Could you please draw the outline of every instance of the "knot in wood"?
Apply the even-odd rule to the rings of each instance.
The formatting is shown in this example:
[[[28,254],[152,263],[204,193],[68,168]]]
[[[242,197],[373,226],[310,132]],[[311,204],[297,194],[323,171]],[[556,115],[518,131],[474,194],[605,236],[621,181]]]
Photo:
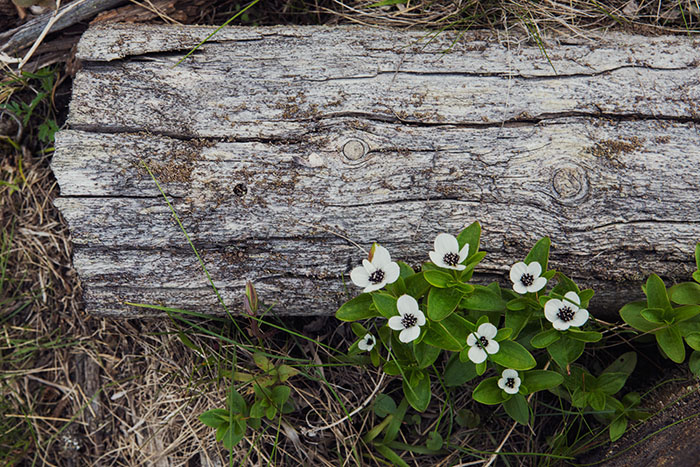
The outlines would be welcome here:
[[[342,152],[345,157],[353,161],[356,161],[362,158],[366,153],[366,144],[362,141],[358,139],[349,139],[342,147]]]
[[[552,185],[558,200],[564,204],[576,204],[583,200],[587,195],[589,190],[588,178],[585,171],[581,167],[574,165],[566,165],[555,170],[552,179]]]

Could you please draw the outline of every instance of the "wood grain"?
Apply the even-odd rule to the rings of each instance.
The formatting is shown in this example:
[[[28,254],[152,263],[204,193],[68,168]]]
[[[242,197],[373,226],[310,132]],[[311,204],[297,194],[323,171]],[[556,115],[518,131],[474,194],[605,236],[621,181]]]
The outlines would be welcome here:
[[[640,296],[640,282],[653,270],[669,280],[685,280],[694,268],[692,252],[700,237],[698,99],[700,95],[700,51],[695,40],[682,37],[647,37],[613,34],[592,43],[551,45],[547,50],[551,66],[536,46],[500,43],[482,33],[466,34],[444,53],[456,38],[445,32],[429,43],[424,33],[341,27],[228,28],[178,66],[173,67],[186,51],[213,31],[208,28],[116,25],[89,29],[77,48],[84,67],[75,82],[68,129],[58,133],[53,168],[62,190],[56,203],[71,226],[75,248],[74,263],[84,283],[86,307],[93,313],[129,316],[144,314],[123,302],[155,303],[205,312],[221,311],[194,255],[142,162],[151,167],[233,312],[239,312],[244,280],[255,281],[262,299],[278,314],[329,314],[356,292],[346,273],[364,257],[362,251],[378,240],[397,258],[414,265],[427,261],[434,237],[441,232],[456,232],[476,219],[483,225],[482,248],[489,253],[476,276],[479,281],[498,280],[507,286],[507,272],[543,234],[553,239],[552,265],[597,291],[590,308],[608,319],[623,302]]]

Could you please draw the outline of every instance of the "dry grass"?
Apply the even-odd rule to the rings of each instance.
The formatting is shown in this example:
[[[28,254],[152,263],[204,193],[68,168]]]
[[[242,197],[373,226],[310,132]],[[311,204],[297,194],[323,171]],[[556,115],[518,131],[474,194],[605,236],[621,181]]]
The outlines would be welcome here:
[[[5,112],[0,120],[0,172],[0,220],[7,271],[0,290],[1,380],[0,427],[5,433],[0,444],[0,459],[7,464],[144,466],[149,465],[223,465],[232,462],[256,465],[350,465],[379,463],[374,452],[361,437],[380,420],[369,409],[310,438],[302,433],[304,429],[331,424],[359,405],[377,388],[378,374],[353,366],[307,368],[308,377],[298,376],[290,381],[297,409],[281,426],[267,425],[260,437],[248,437],[229,457],[209,429],[196,419],[201,412],[222,405],[228,388],[218,365],[234,350],[201,333],[187,332],[199,353],[183,345],[178,333],[182,327],[173,321],[116,321],[86,316],[80,310],[80,285],[70,265],[71,247],[68,229],[51,202],[59,190],[49,168],[50,151],[36,139],[36,121],[25,126]],[[251,10],[247,24],[356,23],[382,27],[523,30],[544,40],[556,33],[569,37],[586,37],[591,31],[616,27],[649,33],[664,32],[684,33],[697,28],[700,10],[697,0],[670,2],[636,0],[622,1],[412,1],[384,7],[370,7],[375,1],[316,0],[270,1]],[[490,431],[456,428],[450,441],[466,450],[460,460],[458,451],[436,457],[409,453],[404,459],[414,465],[445,465],[489,458],[478,452],[493,450],[506,437],[510,424],[499,413],[489,422]],[[333,357],[322,347],[277,335],[267,342],[267,351],[284,355],[293,352],[312,363],[330,362]],[[441,404],[437,402],[414,426],[402,431],[401,443],[423,443],[438,418]],[[299,329],[343,349],[351,343],[331,319],[313,333],[298,323]],[[218,2],[214,8],[199,12],[196,21],[218,24],[241,7],[237,2]],[[536,451],[538,447],[529,432],[514,432],[504,450]],[[32,97],[32,90],[24,85],[0,87],[0,102]],[[64,89],[58,85],[40,112],[47,116],[53,110],[65,116],[65,99],[55,98]],[[468,390],[453,395],[452,407],[475,409]],[[238,349],[239,365],[251,367],[249,351]],[[379,390],[390,393],[398,389],[396,382],[386,378]],[[437,401],[446,395],[435,387]]]

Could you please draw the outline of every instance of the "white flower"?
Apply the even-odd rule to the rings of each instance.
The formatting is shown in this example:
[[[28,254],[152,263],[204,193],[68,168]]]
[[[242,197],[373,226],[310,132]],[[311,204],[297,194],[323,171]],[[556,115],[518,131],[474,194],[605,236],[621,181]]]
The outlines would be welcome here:
[[[456,238],[450,234],[442,233],[437,236],[434,242],[434,250],[429,253],[430,259],[436,266],[456,270],[464,270],[467,266],[460,264],[468,257],[469,248],[469,244],[466,244],[460,249]]]
[[[487,354],[494,354],[498,352],[500,348],[499,343],[493,339],[497,333],[497,328],[493,325],[489,323],[482,323],[475,333],[471,333],[467,338],[467,344],[471,347],[468,352],[469,359],[474,363],[478,364],[483,362],[487,359]]]
[[[400,315],[389,318],[388,325],[393,330],[401,331],[399,335],[399,340],[404,343],[408,343],[418,338],[420,331],[420,327],[427,323],[424,314],[419,308],[417,302],[411,295],[402,295],[397,301],[397,308]]]
[[[376,341],[375,337],[372,334],[368,333],[358,342],[358,348],[363,351],[371,351],[375,345]]]
[[[363,265],[355,268],[350,273],[351,279],[357,286],[364,287],[363,292],[367,293],[381,289],[387,284],[395,282],[398,278],[400,274],[400,269],[397,263],[391,261],[389,252],[382,246],[375,244],[371,261],[363,260]]]
[[[544,309],[545,317],[552,323],[554,328],[561,331],[567,330],[570,326],[579,327],[586,323],[589,317],[588,310],[579,308],[580,302],[579,296],[574,291],[569,291],[564,295],[565,301],[557,299],[552,299],[546,302]]]
[[[518,372],[512,369],[507,369],[502,372],[502,377],[498,381],[498,386],[502,389],[509,394],[514,394],[518,393],[521,382],[521,380],[518,375]]]
[[[527,265],[523,262],[518,262],[511,267],[510,274],[510,278],[513,283],[513,287],[514,291],[520,294],[533,293],[543,289],[547,282],[547,279],[540,277],[542,270],[541,266],[538,262],[534,261]]]

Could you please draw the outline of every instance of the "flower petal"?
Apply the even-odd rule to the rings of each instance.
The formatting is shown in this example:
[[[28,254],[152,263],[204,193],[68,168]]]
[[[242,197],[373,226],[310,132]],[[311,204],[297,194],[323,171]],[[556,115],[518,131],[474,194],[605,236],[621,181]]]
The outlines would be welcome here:
[[[542,268],[538,261],[532,261],[527,267],[527,272],[536,278],[540,276],[542,272]]]
[[[459,263],[463,262],[468,256],[469,250],[469,245],[470,244],[466,243],[459,252]]]
[[[557,314],[562,305],[561,301],[557,299],[552,299],[547,301],[544,308],[544,314],[547,320],[553,323],[558,318]]]
[[[471,361],[476,364],[481,363],[485,361],[487,357],[487,353],[482,349],[481,349],[476,346],[472,346],[468,352],[468,356]]]
[[[506,387],[505,383],[507,382],[507,378],[503,377],[504,378],[500,378],[497,383],[499,388],[506,390],[507,385]]]
[[[477,341],[477,337],[474,333],[470,333],[467,337],[467,345],[472,346],[474,346],[475,345]]]
[[[567,330],[570,326],[570,322],[566,322],[558,318],[556,320],[552,322],[553,327],[558,330],[563,331]]]
[[[579,327],[586,323],[589,317],[589,312],[585,309],[579,309],[575,314],[572,320],[568,321],[570,326]]]
[[[388,323],[387,323],[390,328],[394,330],[401,331],[405,329],[402,323],[402,316],[393,316],[388,319]]]
[[[400,268],[396,262],[391,262],[384,266],[383,270],[385,273],[385,282],[388,284],[394,283],[398,279],[400,275]]]
[[[419,309],[417,301],[411,295],[404,294],[398,298],[397,303],[397,308],[401,317],[408,313],[412,314],[417,317],[419,313],[422,314],[422,313]]]
[[[514,282],[513,287],[514,291],[519,294],[526,294],[528,290],[518,279],[518,282]]]
[[[376,271],[377,267],[369,261],[365,259],[364,259],[362,263],[363,263],[363,267],[367,270],[368,274],[370,274],[375,271]]]
[[[363,293],[367,293],[379,290],[385,286],[386,285],[386,281],[385,280],[381,282],[376,284],[370,283],[363,289]]]
[[[458,241],[455,237],[451,235],[446,233],[442,233],[437,236],[434,242],[434,246],[435,250],[439,255],[444,257],[445,254],[450,253],[458,253],[459,249]]]
[[[502,377],[505,378],[518,378],[519,376],[517,371],[512,369],[505,369],[502,373]]]
[[[439,255],[436,251],[432,251],[428,253],[431,260],[436,266],[445,268],[449,266],[444,263],[444,255]]]
[[[498,342],[492,339],[490,339],[484,349],[488,354],[495,354],[499,352],[500,348],[500,346]]]
[[[544,288],[547,283],[547,279],[543,277],[538,277],[538,278],[534,280],[533,284],[531,286],[527,287],[527,291],[531,293],[537,292],[542,289]]]
[[[383,269],[383,267],[391,262],[391,258],[389,253],[387,249],[377,244],[376,245],[374,251],[373,257],[371,263],[377,267]]]
[[[458,264],[456,266],[451,269],[454,269],[460,271],[464,270],[466,269],[466,265]]]
[[[366,269],[362,266],[358,266],[351,271],[350,275],[352,282],[356,285],[360,287],[366,287],[369,283],[369,274]]]
[[[472,362],[476,363],[480,363],[486,360],[487,355],[485,351],[474,345],[469,351],[467,355]]]
[[[477,332],[479,335],[484,337],[489,340],[494,338],[497,333],[497,327],[490,323],[484,323],[479,326]]]
[[[519,390],[519,389],[518,385],[514,385],[512,388],[507,386],[503,388],[502,388],[506,393],[511,394],[516,394]]]
[[[417,326],[421,326],[425,325],[426,321],[426,319],[424,314],[419,308],[416,313],[413,315],[416,317],[417,321]]]
[[[565,299],[566,299],[578,306],[579,304],[580,306],[580,299],[577,293],[573,291],[569,291],[564,295]]]
[[[407,343],[417,339],[420,334],[420,328],[417,326],[413,326],[402,331],[399,336],[399,340],[404,343]]]
[[[513,283],[520,284],[520,279],[527,271],[527,265],[523,262],[519,262],[514,264],[511,268],[510,273],[510,278]],[[520,293],[522,292],[517,292]]]

